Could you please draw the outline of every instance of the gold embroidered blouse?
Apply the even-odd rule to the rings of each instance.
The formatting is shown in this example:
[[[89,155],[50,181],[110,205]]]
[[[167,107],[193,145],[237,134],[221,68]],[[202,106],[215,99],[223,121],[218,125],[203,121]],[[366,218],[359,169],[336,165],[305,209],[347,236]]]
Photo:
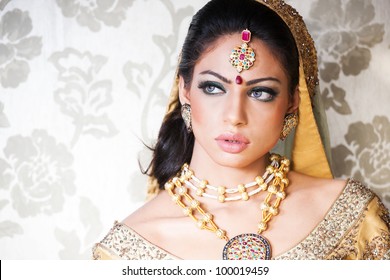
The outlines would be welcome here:
[[[357,181],[350,179],[343,191],[323,219],[317,226],[305,239],[288,251],[273,258],[279,260],[310,260],[333,259],[390,259],[390,219],[389,212],[374,193]],[[124,224],[116,222],[113,227],[100,243],[96,244],[93,249],[93,259],[159,260],[180,259],[148,241]]]

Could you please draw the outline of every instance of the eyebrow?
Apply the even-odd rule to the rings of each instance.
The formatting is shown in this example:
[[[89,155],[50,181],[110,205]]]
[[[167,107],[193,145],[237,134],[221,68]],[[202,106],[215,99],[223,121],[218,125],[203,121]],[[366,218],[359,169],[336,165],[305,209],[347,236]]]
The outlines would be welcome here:
[[[281,81],[279,79],[272,77],[264,77],[266,78],[262,78],[251,80],[247,82],[246,81],[246,85],[252,85],[260,82],[267,81],[274,81],[280,84],[281,84]]]
[[[230,85],[231,82],[232,81],[215,72],[210,70],[207,70],[200,73],[201,74],[209,74],[214,76],[226,83],[229,83]]]
[[[266,78],[262,78],[251,80],[244,83],[248,86],[261,82],[266,81],[274,81],[280,84],[282,82],[278,79],[273,77],[264,77]],[[210,70],[206,70],[206,71],[201,72],[202,75],[209,74],[214,76],[222,81],[226,83],[231,83],[231,80],[230,80],[223,76],[215,72]]]

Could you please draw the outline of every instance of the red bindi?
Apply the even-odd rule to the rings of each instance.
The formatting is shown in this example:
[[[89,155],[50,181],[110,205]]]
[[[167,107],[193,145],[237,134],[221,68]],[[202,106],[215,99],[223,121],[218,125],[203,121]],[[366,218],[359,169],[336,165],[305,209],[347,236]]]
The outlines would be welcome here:
[[[243,81],[241,76],[239,75],[237,75],[235,80],[236,84],[242,84]]]

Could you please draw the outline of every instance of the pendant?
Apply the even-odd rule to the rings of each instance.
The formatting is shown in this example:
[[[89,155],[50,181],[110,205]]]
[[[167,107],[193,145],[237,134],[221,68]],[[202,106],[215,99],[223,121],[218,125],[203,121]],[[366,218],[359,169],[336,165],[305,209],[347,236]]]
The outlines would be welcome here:
[[[271,257],[271,247],[269,241],[261,235],[252,233],[248,233],[244,234],[241,234],[229,240],[224,247],[223,252],[223,260],[269,260]]]

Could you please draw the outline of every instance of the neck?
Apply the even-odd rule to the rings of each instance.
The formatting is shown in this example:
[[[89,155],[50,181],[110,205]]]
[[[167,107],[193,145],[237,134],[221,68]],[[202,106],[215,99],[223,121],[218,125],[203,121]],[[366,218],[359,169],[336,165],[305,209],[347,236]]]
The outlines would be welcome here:
[[[256,176],[264,174],[266,166],[269,164],[269,155],[268,153],[253,162],[247,164],[245,161],[244,156],[236,155],[228,155],[220,159],[215,160],[211,159],[209,155],[195,145],[190,167],[198,178],[206,180],[212,185],[216,186],[235,187],[240,184],[245,184],[253,181]]]

